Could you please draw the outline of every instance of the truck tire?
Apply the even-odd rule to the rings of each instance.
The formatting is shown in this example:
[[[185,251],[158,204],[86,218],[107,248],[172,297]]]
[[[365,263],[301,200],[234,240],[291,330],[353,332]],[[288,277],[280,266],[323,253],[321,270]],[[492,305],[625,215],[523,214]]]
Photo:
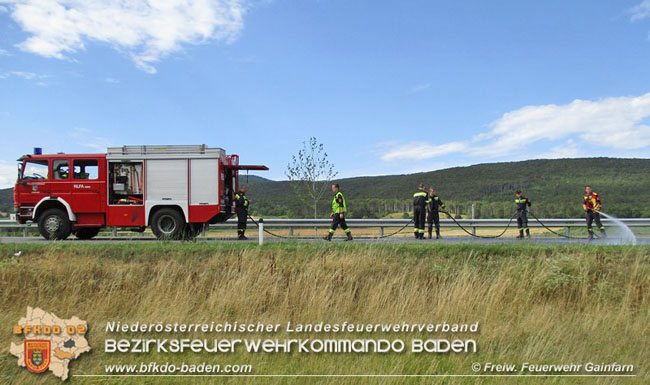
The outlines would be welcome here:
[[[162,208],[153,214],[151,222],[151,227],[154,234],[158,239],[169,240],[177,240],[182,239],[185,226],[185,222],[183,216],[177,210],[170,208]]]
[[[76,238],[83,240],[87,240],[91,239],[96,236],[99,232],[101,228],[95,227],[91,227],[87,228],[80,228],[75,231],[75,234]]]
[[[49,209],[39,216],[38,224],[39,232],[45,239],[52,240],[62,240],[67,238],[71,232],[71,224],[66,212],[60,209]]]

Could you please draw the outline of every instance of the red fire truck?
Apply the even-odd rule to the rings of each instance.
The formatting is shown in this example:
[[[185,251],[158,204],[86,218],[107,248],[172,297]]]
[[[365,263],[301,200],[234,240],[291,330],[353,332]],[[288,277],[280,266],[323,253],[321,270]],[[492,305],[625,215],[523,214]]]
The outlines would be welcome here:
[[[239,170],[269,170],[265,165],[239,165],[239,155],[227,155],[222,148],[210,148],[205,145],[182,145],[109,147],[106,154],[60,154],[43,155],[38,151],[31,155],[22,156],[19,160],[18,179],[14,189],[14,202],[18,223],[37,222],[40,234],[47,239],[64,239],[73,234],[80,239],[94,238],[102,227],[113,226],[142,231],[149,225],[158,239],[180,239],[195,237],[205,225],[225,221],[234,214],[234,195],[238,188]]]

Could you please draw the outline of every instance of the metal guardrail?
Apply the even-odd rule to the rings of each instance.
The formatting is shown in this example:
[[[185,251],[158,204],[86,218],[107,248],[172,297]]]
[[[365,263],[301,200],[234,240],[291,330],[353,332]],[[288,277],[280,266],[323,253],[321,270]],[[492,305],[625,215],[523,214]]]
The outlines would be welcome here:
[[[331,223],[331,219],[297,219],[269,218],[264,220],[265,225],[269,227],[283,228],[292,227],[328,227]],[[351,225],[355,225],[359,227],[402,227],[411,221],[411,219],[364,219],[346,218],[346,222]],[[466,227],[502,227],[508,225],[509,219],[456,219],[457,222]],[[554,218],[539,219],[549,227],[581,227],[585,225],[585,218],[566,218],[562,219]],[[617,220],[631,227],[650,227],[650,218],[617,218]],[[19,224],[13,220],[3,219],[0,222],[0,228],[11,228],[36,227],[36,223]],[[209,227],[234,227],[237,223],[237,219],[231,219],[225,222],[211,225]],[[450,219],[440,218],[440,225],[443,227],[455,227],[454,222]],[[529,217],[529,227],[540,227],[542,226],[533,219]],[[612,220],[605,218],[601,218],[602,223],[612,223]],[[254,225],[254,223],[249,219],[247,224]]]
[[[291,219],[271,218],[269,219],[264,219],[264,224],[268,227],[279,227],[283,228],[292,227],[328,227],[331,223],[331,219]],[[346,221],[349,225],[355,225],[359,227],[401,227],[410,222],[410,219],[353,219],[347,218]],[[458,223],[465,227],[505,227],[510,220],[508,219],[455,219]],[[554,219],[540,219],[540,220],[549,227],[585,227],[585,218]],[[650,218],[623,218],[617,219],[629,226],[634,227],[641,227],[650,226]],[[440,223],[441,227],[455,227],[453,220],[440,218]],[[236,220],[231,219],[230,221],[210,226],[221,227],[230,227],[236,225]],[[532,218],[529,218],[529,227],[543,227]],[[611,219],[601,218],[602,223],[612,223]],[[248,223],[253,224],[249,219]]]
[[[332,221],[328,219],[263,219],[263,226],[269,228],[289,228],[288,236],[293,236],[293,228],[323,227],[328,228]],[[412,220],[408,219],[346,219],[347,224],[353,227],[379,227],[379,236],[384,237],[384,228],[402,228]],[[476,235],[477,228],[502,228],[508,225],[511,219],[456,219],[456,222],[467,229],[471,229],[472,234]],[[549,228],[565,228],[565,235],[569,236],[571,227],[586,227],[585,218],[568,218],[560,219],[551,218],[539,220]],[[623,218],[618,220],[631,227],[650,227],[650,218]],[[444,219],[440,218],[440,227],[451,228],[458,226],[452,219]],[[221,224],[212,225],[209,227],[234,227],[237,221],[228,221]],[[529,218],[528,227],[535,228],[542,228],[543,226],[533,218]],[[604,225],[610,225],[613,221],[609,219],[601,218]],[[512,225],[516,226],[516,220],[512,219]],[[263,242],[261,234],[259,243]],[[250,227],[252,223],[249,219],[248,223]]]
[[[326,219],[293,219],[272,218],[268,219],[257,220],[261,227],[259,231],[261,244],[263,240],[263,227],[270,228],[283,228],[288,229],[288,236],[293,236],[294,228],[311,228],[315,227],[326,228],[330,226],[332,220]],[[352,218],[345,221],[352,227],[379,228],[379,235],[384,237],[384,228],[390,228],[403,227],[409,223],[411,219],[356,219]],[[472,228],[472,232],[475,236],[477,228],[502,228],[508,225],[510,219],[457,219],[456,222],[468,229]],[[569,236],[571,227],[586,227],[584,218],[567,218],[561,219],[550,218],[541,220],[548,228],[565,228],[565,234]],[[0,229],[22,229],[23,236],[28,236],[28,230],[37,228],[35,223],[20,224],[11,220],[0,220]],[[622,218],[616,219],[630,227],[650,227],[650,218]],[[208,228],[235,228],[237,223],[234,218],[222,223],[211,225]],[[456,223],[450,219],[440,219],[440,227],[456,227]],[[539,228],[544,227],[533,218],[529,218],[528,227]],[[611,225],[613,221],[604,217],[602,221],[604,225]],[[248,226],[252,231],[255,225],[249,218]],[[115,236],[117,228],[111,228]],[[512,225],[517,226],[514,218]]]

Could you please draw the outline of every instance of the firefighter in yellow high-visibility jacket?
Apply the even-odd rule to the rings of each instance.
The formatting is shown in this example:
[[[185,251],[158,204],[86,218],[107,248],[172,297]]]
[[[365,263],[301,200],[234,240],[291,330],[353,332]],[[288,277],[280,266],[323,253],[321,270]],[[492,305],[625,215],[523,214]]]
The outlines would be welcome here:
[[[353,239],[351,233],[351,231],[347,225],[345,218],[346,213],[347,209],[347,204],[345,199],[341,191],[340,192],[339,184],[332,184],[332,191],[334,195],[332,203],[332,211],[331,215],[332,219],[332,223],[328,235],[324,239],[330,242],[336,230],[339,225],[345,232],[347,237],[344,241],[349,241]]]

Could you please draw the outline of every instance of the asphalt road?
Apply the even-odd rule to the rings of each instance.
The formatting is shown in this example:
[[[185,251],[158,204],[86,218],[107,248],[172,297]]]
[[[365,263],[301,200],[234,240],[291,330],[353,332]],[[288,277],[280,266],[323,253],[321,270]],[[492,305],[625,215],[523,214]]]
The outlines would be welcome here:
[[[533,244],[544,245],[577,244],[619,245],[625,243],[619,238],[597,239],[591,242],[581,239],[568,239],[560,237],[534,237],[529,239],[521,240],[510,237],[504,237],[492,239],[482,238],[473,238],[468,236],[458,237],[446,237],[437,240],[433,239],[417,240],[411,237],[392,237],[381,239],[365,237],[354,238],[353,243],[401,244],[410,243],[433,244],[441,243],[448,244]],[[73,237],[63,241],[48,241],[40,237],[0,237],[0,243],[8,243],[17,244],[30,243],[41,244],[58,242],[67,244],[80,243],[89,244],[96,243],[159,242],[155,239],[150,237],[134,237],[130,238],[124,237],[100,237],[90,240],[79,240]],[[252,237],[245,241],[240,241],[233,237],[229,238],[198,237],[196,242],[234,242],[257,243],[258,239]],[[268,243],[285,242],[289,240],[266,235],[264,242]],[[297,242],[326,242],[319,238],[296,238],[291,239]],[[639,237],[636,245],[650,245],[650,237]],[[332,243],[343,242],[344,237],[332,239]]]

